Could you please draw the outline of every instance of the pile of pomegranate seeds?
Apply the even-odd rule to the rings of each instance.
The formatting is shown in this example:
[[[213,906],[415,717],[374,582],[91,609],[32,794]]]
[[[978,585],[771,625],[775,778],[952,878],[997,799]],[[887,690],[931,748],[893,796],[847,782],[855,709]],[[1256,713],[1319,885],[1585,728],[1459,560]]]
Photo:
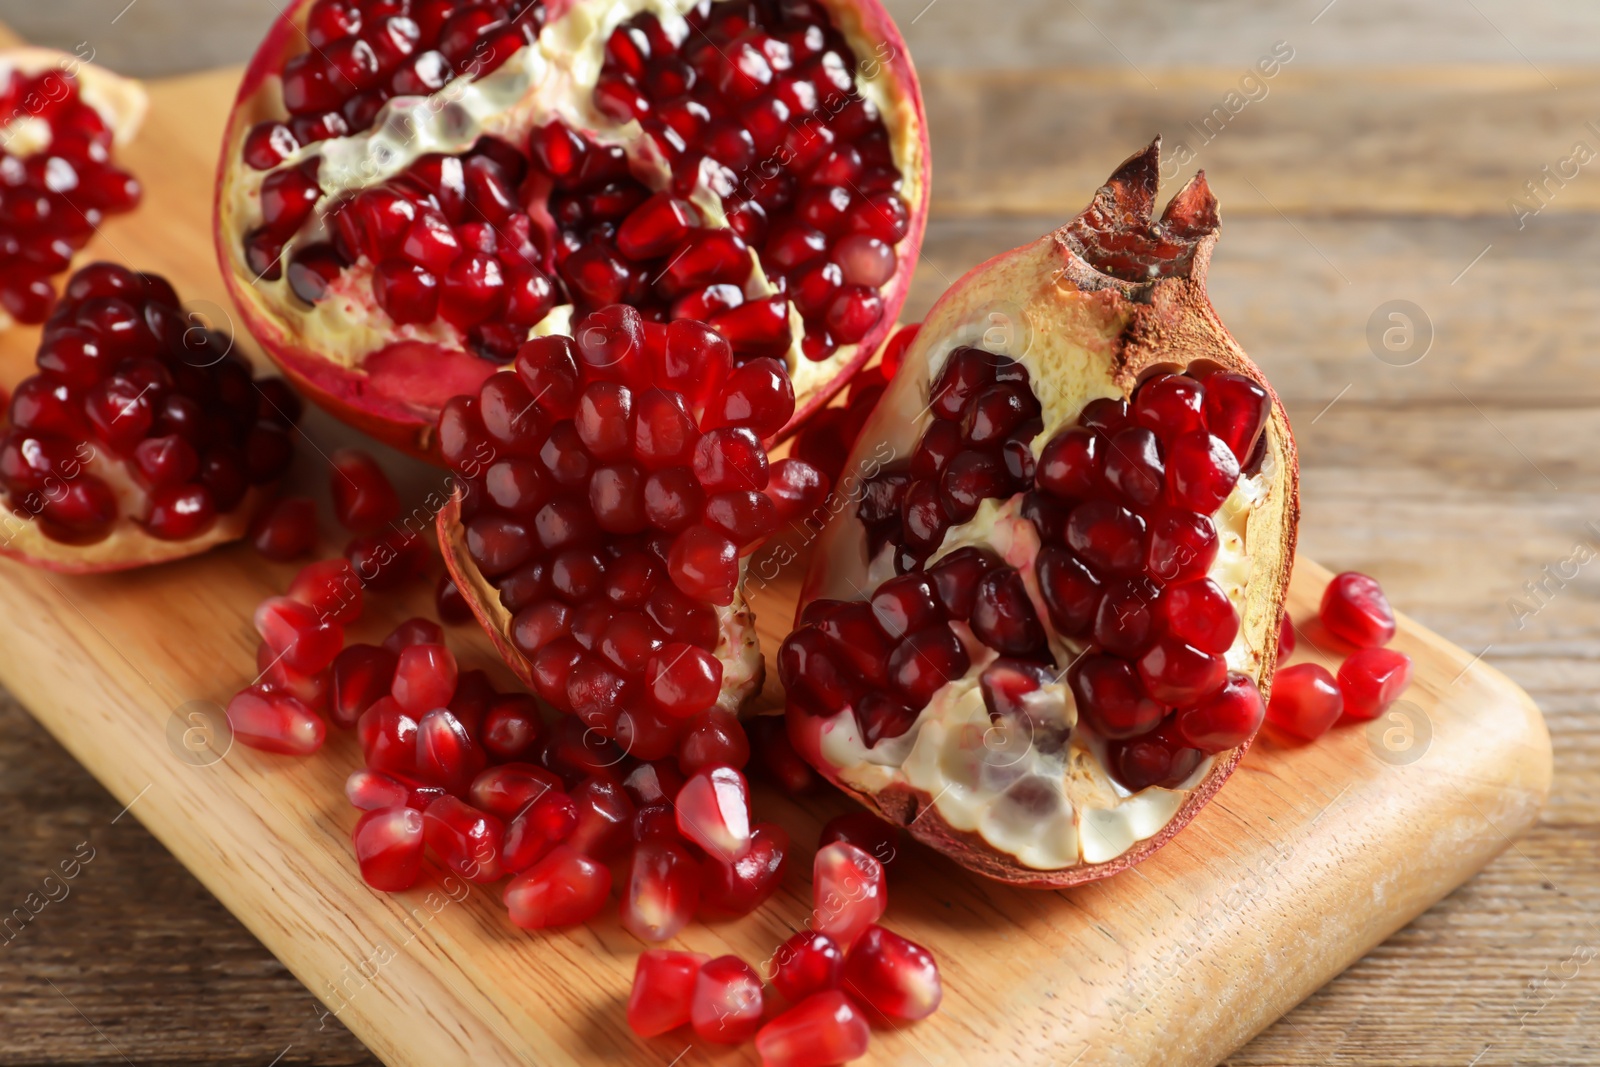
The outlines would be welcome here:
[[[767,1000],[760,976],[750,964],[733,955],[710,959],[701,953],[649,950],[639,958],[627,1010],[628,1025],[642,1037],[654,1037],[689,1023],[701,1040],[736,1045],[753,1037],[765,1067],[827,1067],[864,1056],[869,1042],[869,1019],[915,1021],[933,1014],[943,995],[937,963],[926,949],[878,925],[888,899],[883,868],[873,856],[842,840],[823,845],[815,855],[813,879],[813,912],[806,927],[780,946],[763,967],[777,992],[791,1005],[763,1025]]]
[[[84,247],[105,217],[130,211],[140,202],[142,191],[137,180],[111,163],[110,152],[115,134],[98,111],[81,99],[76,78],[61,68],[30,76],[13,69],[0,70],[0,113],[9,122],[25,117],[48,125],[50,141],[30,152],[16,156],[0,145],[0,309],[19,323],[35,324],[45,321],[57,296],[48,278],[66,270],[74,253]]]
[[[123,516],[157,539],[179,542],[203,535],[218,517],[238,509],[251,487],[273,482],[285,472],[293,453],[291,433],[300,413],[299,401],[280,379],[253,380],[249,363],[232,350],[231,338],[193,326],[166,280],[109,263],[94,263],[74,273],[43,330],[34,374],[18,385],[10,402],[9,427],[0,442],[0,485],[14,514],[37,518],[40,529],[54,541],[80,546],[104,540]]]
[[[1314,741],[1342,717],[1356,721],[1374,720],[1398,698],[1410,684],[1413,662],[1407,654],[1382,647],[1395,637],[1395,615],[1376,580],[1353,571],[1337,575],[1326,588],[1320,607],[1320,618],[1327,631],[1344,642],[1358,648],[1342,662],[1336,678],[1320,664],[1298,664],[1277,670],[1266,720],[1276,728],[1301,740]],[[1290,640],[1280,644],[1280,658],[1285,660],[1294,648],[1293,631],[1286,617],[1284,629]]]
[[[1227,591],[1206,575],[1218,552],[1217,513],[1241,476],[1261,464],[1270,399],[1263,387],[1240,374],[1158,375],[1142,383],[1130,402],[1100,398],[1086,405],[1077,423],[1051,437],[1035,462],[1029,443],[1041,428],[1040,407],[1021,364],[976,348],[953,351],[930,391],[931,424],[909,462],[869,481],[859,509],[873,555],[892,550],[897,576],[877,588],[869,602],[815,601],[778,654],[788,699],[807,714],[829,717],[850,706],[868,746],[908,731],[937,690],[972,667],[964,631],[1000,655],[979,678],[993,720],[1016,719],[1041,750],[1062,751],[1068,743],[1064,714],[1041,716],[1040,700],[1067,665],[1056,663],[1022,574],[985,548],[960,547],[927,566],[951,529],[976,517],[983,502],[1021,496],[1021,513],[1038,530],[1037,580],[1053,633],[1081,652],[1066,673],[1081,725],[1106,742],[1109,772],[1129,790],[1180,784],[1207,755],[1237,746],[1256,732],[1265,710],[1251,678],[1228,670],[1224,657],[1238,633],[1239,617]]]

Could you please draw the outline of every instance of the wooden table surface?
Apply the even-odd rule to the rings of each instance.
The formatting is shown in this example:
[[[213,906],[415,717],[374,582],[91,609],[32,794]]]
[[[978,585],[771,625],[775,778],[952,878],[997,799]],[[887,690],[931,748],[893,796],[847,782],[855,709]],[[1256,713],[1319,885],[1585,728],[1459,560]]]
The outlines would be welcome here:
[[[1211,275],[1218,311],[1283,393],[1303,450],[1303,550],[1324,563],[1374,573],[1406,612],[1512,675],[1543,708],[1556,742],[1556,786],[1542,822],[1489,868],[1227,1060],[1234,1065],[1562,1065],[1600,1063],[1600,728],[1600,468],[1594,448],[1600,417],[1600,254],[1600,14],[1592,5],[1443,0],[1172,4],[1102,0],[890,0],[923,72],[935,148],[935,216],[908,312],[915,316],[966,266],[1039,233],[1079,208],[1108,168],[1158,130],[1206,169],[1223,205],[1224,234]],[[64,860],[80,859],[79,876],[13,941],[0,940],[0,1064],[240,1065],[377,1063],[336,1021],[321,1027],[319,1004],[138,825],[8,697],[0,696],[0,912],[20,904]],[[32,40],[69,45],[89,39],[101,58],[148,75],[242,59],[274,10],[272,0],[136,0],[136,4],[5,0],[0,15]],[[1293,53],[1273,79],[1240,85],[1249,67],[1276,47]],[[1579,143],[1597,162],[1567,165]]]

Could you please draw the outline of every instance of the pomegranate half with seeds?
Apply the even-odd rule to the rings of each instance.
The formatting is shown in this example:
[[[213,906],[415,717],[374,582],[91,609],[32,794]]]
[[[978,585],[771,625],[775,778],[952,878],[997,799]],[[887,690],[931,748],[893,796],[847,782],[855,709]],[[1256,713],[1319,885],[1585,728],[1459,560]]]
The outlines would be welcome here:
[[[134,139],[148,106],[142,85],[90,64],[77,55],[40,48],[0,49],[0,199],[0,330],[15,323],[38,324],[46,320],[57,296],[50,278],[66,271],[75,253],[85,246],[104,217],[132,210],[143,196],[138,180],[112,162],[111,150]]]
[[[35,373],[16,386],[0,431],[1,554],[65,573],[112,571],[189,556],[244,536],[256,511],[291,461],[300,402],[280,378],[257,380],[229,337],[194,325],[167,280],[110,263],[93,263],[73,274],[41,334]]]
[[[430,454],[437,415],[449,397],[474,392],[532,336],[570,334],[574,321],[607,304],[629,303],[655,323],[687,319],[708,323],[732,343],[737,361],[776,358],[796,383],[796,421],[826,403],[891,330],[918,254],[925,216],[929,161],[920,93],[902,39],[877,0],[661,0],[630,5],[568,0],[299,0],[276,23],[246,72],[224,144],[217,185],[215,235],[224,275],[252,333],[302,391],[372,435],[418,454]]]
[[[1296,452],[1284,413],[1267,383],[1216,318],[1203,286],[1218,230],[1217,206],[1201,174],[1153,218],[1160,141],[1124,162],[1083,213],[1059,230],[972,270],[936,303],[850,457],[894,455],[819,537],[796,624],[777,656],[796,751],[849,793],[975,870],[1014,883],[1061,887],[1104,876],[1142,860],[1186,824],[1228,777],[1263,719],[1290,571],[1298,510]]]

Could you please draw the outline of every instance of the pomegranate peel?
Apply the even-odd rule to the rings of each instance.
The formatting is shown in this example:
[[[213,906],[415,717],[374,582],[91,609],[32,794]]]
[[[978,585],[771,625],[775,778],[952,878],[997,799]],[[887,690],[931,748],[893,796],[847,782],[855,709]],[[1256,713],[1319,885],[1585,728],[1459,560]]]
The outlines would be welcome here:
[[[847,466],[873,455],[897,458],[823,529],[778,666],[788,691],[788,735],[802,757],[861,802],[972,869],[1005,882],[1061,887],[1104,877],[1140,862],[1176,834],[1221,787],[1249,744],[1207,753],[1186,746],[1173,713],[1211,697],[1234,671],[1269,698],[1298,520],[1297,456],[1285,414],[1267,382],[1219,322],[1204,289],[1218,230],[1217,205],[1200,173],[1156,216],[1159,140],[1124,163],[1078,217],[1053,233],[971,270],[934,305],[856,444]],[[1168,583],[1209,576],[1227,597],[1195,593],[1179,639],[1160,610]]]

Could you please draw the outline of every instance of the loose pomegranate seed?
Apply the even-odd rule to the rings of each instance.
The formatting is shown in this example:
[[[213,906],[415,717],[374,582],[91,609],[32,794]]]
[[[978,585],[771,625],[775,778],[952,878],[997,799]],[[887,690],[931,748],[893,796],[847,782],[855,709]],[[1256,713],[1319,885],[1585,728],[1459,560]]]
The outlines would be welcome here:
[[[622,904],[622,925],[640,939],[649,942],[666,941],[677,935],[690,921],[699,903],[700,881],[699,865],[680,844],[648,839],[635,848]]]
[[[702,769],[718,766],[742,769],[748,761],[750,753],[749,742],[737,717],[730,712],[714,707],[703,712],[687,723],[678,746],[678,766],[685,775],[692,775]]]
[[[577,806],[578,823],[569,841],[571,847],[602,860],[614,859],[627,848],[631,840],[631,826],[634,813],[633,804],[620,783],[608,777],[597,775],[587,779],[572,792],[572,799]]]
[[[363,606],[362,586],[348,562],[342,559],[332,559],[308,564],[299,571],[289,586],[287,596],[313,608],[321,618],[346,627],[359,619]]]
[[[1319,664],[1298,664],[1278,671],[1275,676],[1266,715],[1268,722],[1291,735],[1307,741],[1315,740],[1328,730],[1344,711],[1343,697],[1332,675]]]
[[[768,899],[780,885],[790,841],[786,832],[773,824],[756,824],[752,830],[750,847],[742,856],[730,863],[722,861],[716,853],[710,853],[702,863],[701,905],[703,913],[725,917],[749,914]]]
[[[439,707],[424,713],[418,721],[416,773],[424,780],[441,786],[453,794],[460,795],[466,793],[469,784],[487,763],[486,756],[465,725],[447,708]]]
[[[763,1026],[756,1036],[756,1045],[764,1067],[828,1067],[857,1059],[866,1054],[870,1039],[870,1030],[866,1019],[848,997],[836,989],[814,994]]]
[[[514,873],[526,870],[541,859],[555,847],[571,838],[578,825],[578,808],[566,793],[551,791],[543,795],[525,810],[513,817],[507,825],[502,854],[502,865],[505,870]]]
[[[1368,576],[1355,572],[1346,572],[1336,576],[1325,589],[1319,613],[1323,624],[1337,637],[1360,648],[1373,648],[1385,645],[1393,638],[1396,628],[1394,613],[1378,583]]]
[[[815,993],[839,987],[845,956],[843,951],[828,935],[812,930],[801,930],[782,944],[773,956],[771,981],[774,987],[792,1003],[798,1003]]]
[[[853,845],[840,840],[817,851],[814,863],[813,901],[816,912],[816,928],[847,950],[864,931],[882,917],[887,901],[883,868],[877,860]]]
[[[480,729],[480,742],[493,760],[515,761],[534,754],[543,728],[536,701],[526,694],[507,694],[494,698],[483,718]]]
[[[420,872],[424,848],[424,815],[411,807],[398,806],[368,812],[358,821],[352,836],[357,859],[363,879],[372,888],[386,892],[400,892],[414,885]]]
[[[320,748],[325,738],[325,724],[310,708],[293,696],[257,688],[248,688],[239,692],[230,700],[226,713],[233,736],[242,744],[268,752],[301,756],[308,755]]]
[[[926,948],[874,924],[867,928],[851,947],[844,964],[841,981],[844,990],[888,1017],[913,1021],[925,1018],[936,1011],[942,997],[942,984],[936,962]]]
[[[899,852],[901,837],[900,828],[866,811],[855,811],[836,817],[823,825],[818,844],[819,849],[838,841],[845,841],[878,860],[885,869],[891,867]]]
[[[364,644],[353,644],[340,651],[332,663],[332,694],[330,714],[336,724],[346,728],[353,727],[367,710],[390,693],[396,662],[396,656],[386,649]]]
[[[559,845],[536,864],[510,880],[503,895],[512,922],[523,929],[539,929],[577,924],[594,917],[603,908],[611,888],[611,873],[605,866],[567,845]]]
[[[304,556],[313,548],[317,537],[315,504],[309,497],[292,496],[280,499],[261,513],[252,525],[249,537],[252,544],[263,556],[274,561],[285,562]]]
[[[500,857],[503,840],[503,824],[497,819],[474,809],[454,796],[446,795],[433,800],[423,814],[426,845],[446,867],[472,882],[487,883],[498,880],[503,874]]]
[[[738,1044],[750,1039],[761,1026],[763,999],[761,981],[749,964],[735,956],[726,955],[705,962],[697,975],[690,1005],[690,1020],[697,1035],[704,1040],[722,1044]]]
[[[383,641],[383,647],[397,656],[407,648],[418,645],[444,646],[445,634],[437,622],[421,617],[413,617],[399,624]]]
[[[444,794],[442,788],[366,768],[359,768],[346,779],[345,794],[352,805],[364,811],[370,811],[402,806],[407,806],[422,812],[435,799]]]
[[[446,706],[456,689],[458,670],[454,656],[444,644],[423,643],[406,646],[399,651],[390,693],[403,710],[418,716],[428,711]]]
[[[661,1035],[688,1023],[696,980],[702,966],[710,958],[703,954],[657,949],[642,952],[638,960],[626,1014],[629,1027],[639,1036],[648,1038]]]
[[[1399,697],[1410,684],[1413,664],[1410,656],[1392,649],[1361,649],[1350,656],[1340,667],[1337,678],[1345,715],[1358,720],[1373,720]]]
[[[1252,679],[1240,673],[1229,673],[1221,689],[1206,701],[1196,706],[1180,710],[1176,719],[1176,730],[1187,744],[1208,754],[1220,752],[1240,745],[1253,736],[1263,720],[1265,709],[1260,693]]]
[[[391,698],[386,696],[373,703],[359,718],[356,727],[365,762],[371,768],[393,774],[414,775],[417,769],[417,721],[400,709]]]
[[[371,534],[399,516],[400,506],[398,496],[384,471],[370,455],[357,449],[343,449],[333,453],[330,483],[335,514],[340,524],[355,534]]]
[[[679,829],[685,838],[725,863],[733,863],[750,850],[751,834],[748,789],[743,775],[737,770],[726,767],[714,767],[691,775],[679,791],[677,799],[677,818]]]
[[[508,821],[520,814],[550,790],[560,791],[560,782],[555,776],[541,768],[526,764],[511,763],[489,767],[475,776],[467,795],[473,806]]]
[[[1296,632],[1291,618],[1285,612],[1280,627],[1277,661],[1280,665],[1292,656],[1296,646]]]
[[[311,607],[286,597],[274,597],[262,602],[255,612],[255,626],[263,641],[290,668],[305,674],[315,673],[329,666],[344,644],[342,630],[336,622],[322,620]]]

